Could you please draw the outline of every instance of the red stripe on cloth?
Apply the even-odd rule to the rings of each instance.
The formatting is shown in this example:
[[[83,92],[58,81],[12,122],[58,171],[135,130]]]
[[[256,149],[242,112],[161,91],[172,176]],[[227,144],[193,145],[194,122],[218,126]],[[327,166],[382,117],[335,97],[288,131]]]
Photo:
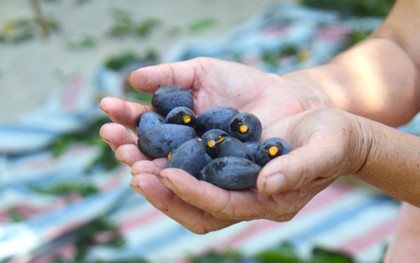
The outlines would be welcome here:
[[[103,192],[104,192],[112,190],[119,187],[123,184],[127,184],[127,178],[131,176],[130,174],[130,170],[127,166],[119,165],[113,173],[112,176],[107,176],[107,179],[103,181],[98,183],[98,187],[102,193]]]
[[[358,254],[362,251],[368,249],[379,242],[384,240],[394,232],[397,226],[398,217],[396,216],[389,219],[374,227],[366,233],[362,234],[348,240],[339,247],[338,249],[346,252],[350,254],[350,255],[354,255]]]
[[[73,79],[72,79],[68,86],[66,88],[61,98],[61,106],[62,104],[64,110],[74,110],[76,104],[84,87],[83,84],[83,75],[79,74]]]
[[[130,231],[131,229],[153,222],[160,217],[163,217],[163,214],[158,210],[152,207],[147,211],[142,211],[138,213],[138,214],[134,216],[130,216],[127,220],[123,220],[123,221],[119,223],[119,228],[122,233],[126,233]]]

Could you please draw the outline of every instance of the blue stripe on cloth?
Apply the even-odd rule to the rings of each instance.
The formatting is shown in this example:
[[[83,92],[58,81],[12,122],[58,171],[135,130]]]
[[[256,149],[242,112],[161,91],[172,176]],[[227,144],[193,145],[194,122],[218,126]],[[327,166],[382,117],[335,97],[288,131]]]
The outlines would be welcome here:
[[[147,243],[142,246],[141,245],[138,249],[138,253],[140,253],[147,257],[148,254],[152,254],[155,253],[159,250],[163,249],[163,248],[171,245],[181,238],[184,237],[193,236],[194,234],[185,228],[178,224],[174,224],[170,229],[169,227],[167,231],[161,233],[161,234],[150,240],[147,240]]]
[[[140,235],[137,241],[130,244],[122,250],[111,248],[103,250],[98,254],[93,255],[93,258],[98,261],[104,260],[110,260],[114,262],[123,261],[129,261],[134,258],[142,257],[153,262],[160,251],[166,248],[170,248],[174,244],[178,242],[182,238],[191,238],[194,234],[177,223],[165,219],[159,222],[165,230],[149,238],[142,238]],[[155,225],[151,228],[158,228],[160,227]]]
[[[391,202],[395,202],[395,200],[387,196],[381,195],[375,195],[364,202],[359,204],[353,207],[344,207],[340,210],[336,210],[334,213],[330,213],[323,218],[318,223],[310,225],[295,234],[290,238],[290,242],[294,245],[297,246],[301,243],[307,242],[307,240],[312,238],[325,232],[331,231],[331,229],[362,214],[367,210],[371,208],[377,207]]]

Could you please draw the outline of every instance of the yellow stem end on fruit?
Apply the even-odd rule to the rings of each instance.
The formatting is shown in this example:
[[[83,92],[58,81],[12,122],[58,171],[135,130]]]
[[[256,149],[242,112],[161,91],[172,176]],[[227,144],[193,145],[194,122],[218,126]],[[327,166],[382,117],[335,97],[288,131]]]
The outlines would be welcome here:
[[[269,154],[271,157],[276,155],[278,152],[278,148],[275,146],[271,146],[268,150]]]
[[[189,115],[185,115],[183,118],[184,123],[188,124],[189,123],[191,122],[191,117]]]
[[[214,140],[208,140],[207,144],[209,148],[214,148],[216,144],[216,141]]]
[[[247,125],[243,124],[239,126],[239,131],[244,134],[248,132],[249,129]]]

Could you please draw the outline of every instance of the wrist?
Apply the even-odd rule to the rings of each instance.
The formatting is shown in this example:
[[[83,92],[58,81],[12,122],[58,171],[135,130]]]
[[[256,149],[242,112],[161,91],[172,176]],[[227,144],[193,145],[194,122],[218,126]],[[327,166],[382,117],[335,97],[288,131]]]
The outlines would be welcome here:
[[[375,134],[374,129],[372,125],[372,121],[368,120],[363,117],[358,116],[347,112],[348,121],[349,119],[348,135],[350,139],[349,148],[347,174],[352,175],[359,176],[364,173],[375,142]]]
[[[361,122],[362,129],[359,137],[363,139],[358,141],[359,147],[362,147],[364,155],[361,164],[358,169],[354,174],[358,178],[370,184],[396,198],[420,207],[420,181],[417,179],[420,172],[419,162],[420,158],[420,139],[416,136],[401,132],[391,127],[382,124],[362,117],[358,117]]]
[[[338,85],[339,81],[336,77],[334,70],[335,65],[331,64],[324,65],[308,69],[301,70],[285,74],[281,77],[287,87],[294,91],[301,102],[305,110],[311,110],[327,108],[334,108],[348,111],[350,103],[348,93],[347,95],[344,86]]]

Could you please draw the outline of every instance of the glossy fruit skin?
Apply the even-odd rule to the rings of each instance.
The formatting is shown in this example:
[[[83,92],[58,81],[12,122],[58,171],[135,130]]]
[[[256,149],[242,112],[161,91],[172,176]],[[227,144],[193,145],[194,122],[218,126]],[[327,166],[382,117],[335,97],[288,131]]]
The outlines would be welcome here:
[[[166,157],[168,153],[174,150],[178,147],[183,143],[187,141],[196,137],[196,134],[193,128],[184,125],[170,124],[160,124],[152,127],[143,132],[143,134],[139,137],[138,142],[138,146],[141,151],[148,156],[154,158]]]
[[[176,85],[170,85],[161,87],[153,94],[151,102],[152,106],[156,109],[156,111],[165,116],[174,108],[179,106],[183,106],[193,110],[194,100],[190,90],[181,87]]]
[[[199,171],[209,162],[206,156],[205,147],[200,138],[194,138],[187,141],[182,144],[172,152],[168,161],[167,166],[169,168],[177,168],[182,169],[195,177],[198,177]]]
[[[239,113],[239,111],[233,108],[229,107],[216,107],[208,110],[197,116],[197,123],[196,130],[199,135],[203,134],[207,131],[213,129],[218,129],[223,130],[227,132],[229,123],[232,117]]]
[[[260,144],[260,142],[258,141],[250,141],[248,142],[244,142],[244,144],[248,149],[249,152],[251,156],[253,161],[256,162],[256,154],[258,147]]]
[[[258,117],[250,113],[239,113],[234,116],[230,121],[228,128],[228,133],[232,136],[239,139],[244,142],[251,141],[257,141],[260,137],[262,133],[262,125]],[[241,126],[243,125],[247,128],[246,132],[241,132]]]
[[[282,155],[287,154],[291,151],[291,149],[288,143],[284,140],[280,138],[269,138],[260,143],[255,154],[255,161],[258,165],[262,166],[266,165],[269,161],[277,157]],[[270,154],[269,150],[272,146],[276,147],[276,154]]]
[[[184,125],[189,126],[195,128],[197,122],[197,118],[195,113],[189,108],[183,106],[179,106],[174,108],[166,115],[165,120],[168,123]]]
[[[145,111],[140,117],[137,127],[137,132],[138,136],[141,136],[144,131],[154,126],[162,124],[165,124],[165,121],[163,117],[157,113],[152,111]]]
[[[240,157],[251,160],[252,161],[253,159],[251,154],[246,146],[240,140],[230,136],[226,136],[224,140],[217,145],[216,144],[217,157],[230,157],[228,156]]]
[[[213,160],[202,169],[199,176],[200,179],[206,181],[224,189],[229,190],[243,190],[251,188],[255,186],[258,175],[262,167],[247,159],[238,157],[222,157]]]
[[[201,138],[206,147],[206,152],[210,157],[215,158],[217,157],[217,144],[218,144],[224,140],[228,135],[229,137],[228,133],[220,129],[213,129],[206,131],[201,137]]]

